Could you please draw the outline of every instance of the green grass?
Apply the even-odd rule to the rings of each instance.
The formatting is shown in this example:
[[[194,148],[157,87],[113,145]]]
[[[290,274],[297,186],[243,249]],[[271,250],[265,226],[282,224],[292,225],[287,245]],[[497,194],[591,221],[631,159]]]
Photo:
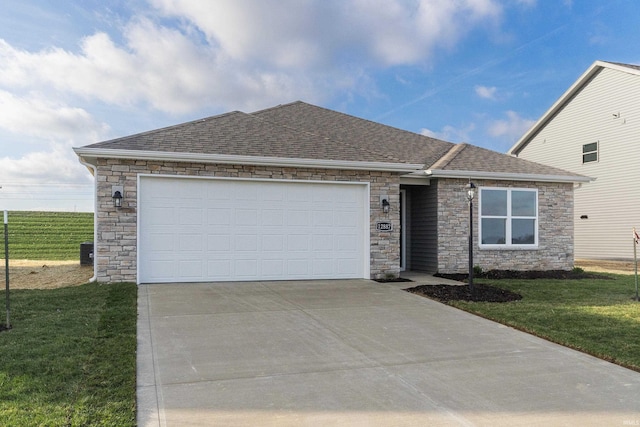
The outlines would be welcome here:
[[[49,290],[13,290],[11,294],[12,330],[0,332],[0,426],[135,426],[136,336],[136,286],[132,284],[87,285]],[[6,322],[3,309],[1,323]],[[4,309],[4,294],[0,299]]]
[[[48,212],[10,211],[8,215],[9,253],[11,259],[56,260],[79,260],[80,244],[87,241],[93,241],[93,236],[94,217],[92,213]],[[0,258],[4,259],[4,230],[0,235],[2,240],[0,247]]]
[[[606,360],[640,371],[640,302],[635,301],[634,277],[630,275],[607,275],[610,279],[603,278],[575,280],[492,280],[482,279],[481,282],[513,291],[523,295],[523,300],[509,303],[476,303],[457,301],[450,304],[459,308],[525,331],[552,341],[593,355]]]

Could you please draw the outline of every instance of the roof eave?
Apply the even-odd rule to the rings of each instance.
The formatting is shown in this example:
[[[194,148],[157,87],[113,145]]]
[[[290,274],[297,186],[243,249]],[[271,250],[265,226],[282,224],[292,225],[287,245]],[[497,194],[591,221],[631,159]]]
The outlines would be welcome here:
[[[593,181],[594,178],[584,176],[562,175],[531,174],[496,172],[473,171],[453,170],[439,170],[433,169],[425,171],[426,176],[434,178],[451,178],[474,179],[484,179],[499,180],[539,182],[574,183],[583,183]]]
[[[537,134],[558,111],[592,78],[592,76],[605,67],[628,72],[628,68],[598,60],[593,63],[574,83],[563,95],[559,97],[556,101],[534,124],[508,151],[507,153],[511,155],[517,156],[522,149],[527,145],[531,138]]]
[[[74,152],[80,157],[91,163],[95,163],[97,158],[124,159],[160,161],[190,162],[205,163],[232,164],[264,166],[295,167],[301,167],[327,169],[338,169],[361,170],[395,172],[404,173],[410,173],[424,170],[424,164],[395,163],[387,162],[355,161],[295,158],[252,156],[193,153],[165,152],[135,150],[101,149],[80,147],[74,148]]]

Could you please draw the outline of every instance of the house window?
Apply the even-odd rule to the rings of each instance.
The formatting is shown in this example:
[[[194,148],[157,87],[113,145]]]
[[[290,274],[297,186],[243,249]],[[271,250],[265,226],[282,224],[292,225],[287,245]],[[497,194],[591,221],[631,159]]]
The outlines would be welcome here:
[[[480,188],[479,219],[480,247],[489,248],[536,248],[538,243],[538,214],[537,204],[538,194],[536,189],[498,188]]]
[[[598,141],[593,143],[585,144],[583,146],[582,155],[583,163],[596,162],[598,161]]]

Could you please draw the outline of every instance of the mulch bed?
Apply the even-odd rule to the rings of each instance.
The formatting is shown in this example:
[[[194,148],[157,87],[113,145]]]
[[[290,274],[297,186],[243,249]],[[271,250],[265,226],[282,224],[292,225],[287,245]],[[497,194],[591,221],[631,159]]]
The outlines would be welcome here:
[[[423,285],[407,289],[406,291],[427,297],[445,303],[452,301],[493,302],[501,303],[522,300],[521,295],[507,290],[475,282],[473,291],[468,285]],[[610,278],[604,275],[576,270],[519,271],[511,270],[490,270],[473,277],[477,279],[550,279],[568,280],[589,279],[597,278],[602,279]],[[434,276],[462,282],[467,281],[469,275],[463,274],[436,274]]]
[[[522,299],[521,295],[510,291],[483,284],[474,284],[473,292],[468,285],[421,285],[416,287],[405,289],[406,291],[440,301],[446,303],[450,301],[494,302],[500,303],[516,301]]]
[[[492,270],[474,275],[475,279],[551,279],[568,280],[591,279],[597,278],[601,279],[609,278],[601,274],[586,272],[579,270],[549,270],[539,271],[535,270],[527,271],[505,270]],[[468,277],[468,273],[448,274],[440,274],[438,273],[433,276],[460,281],[466,281]]]
[[[398,278],[380,279],[375,279],[373,280],[379,283],[385,283],[404,282],[413,282],[412,280],[404,278],[396,277]]]

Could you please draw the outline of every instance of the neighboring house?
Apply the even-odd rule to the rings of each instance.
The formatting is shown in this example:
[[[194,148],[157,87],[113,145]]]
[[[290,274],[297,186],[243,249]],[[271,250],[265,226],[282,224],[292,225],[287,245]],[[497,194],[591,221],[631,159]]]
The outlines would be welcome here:
[[[96,179],[96,223],[95,266],[98,281],[177,282],[395,277],[401,269],[435,272],[466,272],[468,265],[468,237],[469,211],[465,187],[471,179],[479,189],[474,203],[476,263],[484,269],[571,269],[573,265],[573,183],[588,181],[579,175],[466,144],[452,144],[297,101],[249,114],[234,112],[74,149],[83,164],[89,167]],[[122,199],[112,198],[118,192]]]
[[[640,233],[640,196],[635,187],[640,184],[640,66],[596,61],[553,105],[508,152],[519,157],[595,178],[594,182],[584,185],[578,185],[575,191],[575,258],[596,259],[633,259],[632,229],[637,226]]]

